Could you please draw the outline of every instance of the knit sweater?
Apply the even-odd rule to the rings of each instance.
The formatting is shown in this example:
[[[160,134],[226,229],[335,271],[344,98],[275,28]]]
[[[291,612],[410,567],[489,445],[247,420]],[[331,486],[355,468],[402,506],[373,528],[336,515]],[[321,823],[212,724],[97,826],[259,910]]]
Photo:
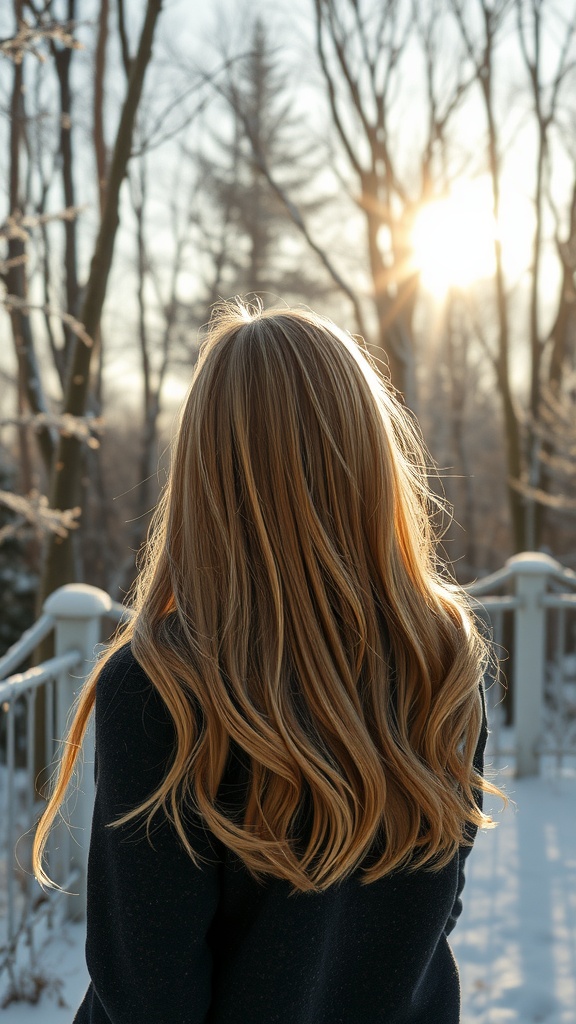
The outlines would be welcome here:
[[[158,814],[153,820],[149,844],[140,817],[115,830],[105,826],[153,793],[163,777],[174,748],[175,734],[168,710],[127,645],[110,659],[98,679],[95,714],[95,797],[88,867],[86,958],[91,981],[72,1024],[438,1024],[458,1024],[460,1017],[459,975],[448,937],[461,911],[465,860],[471,847],[464,847],[439,873],[397,871],[369,885],[361,885],[358,871],[321,893],[290,894],[290,883],[270,876],[256,882],[239,859],[188,812],[187,825],[192,847],[211,862],[196,867],[183,849],[173,826]],[[245,792],[239,760],[230,759],[218,794],[232,802]],[[482,773],[487,730],[484,690],[482,686],[483,723],[474,765]]]

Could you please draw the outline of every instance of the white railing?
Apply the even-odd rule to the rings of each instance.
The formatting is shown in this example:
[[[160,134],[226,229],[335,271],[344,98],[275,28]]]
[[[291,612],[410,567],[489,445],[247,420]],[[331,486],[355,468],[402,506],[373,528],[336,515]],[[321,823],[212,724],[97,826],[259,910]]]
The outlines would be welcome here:
[[[129,611],[100,590],[82,584],[60,588],[47,601],[41,618],[0,661],[0,974],[13,971],[18,943],[23,939],[32,951],[34,926],[43,914],[52,923],[56,912],[74,920],[84,916],[87,854],[93,799],[93,740],[89,729],[83,749],[84,768],[71,804],[64,809],[65,823],[53,831],[47,849],[48,872],[63,888],[79,895],[44,894],[33,878],[30,865],[31,836],[44,802],[37,800],[34,775],[35,707],[38,692],[45,690],[45,739],[48,765],[53,764],[58,743],[65,734],[72,705],[93,662],[95,649],[101,638],[101,620],[106,617],[117,621]],[[525,553],[509,559],[503,569],[465,588],[478,615],[487,623],[496,657],[487,690],[490,733],[489,750],[497,759],[508,758],[518,775],[538,774],[544,756],[560,767],[576,760],[576,575],[543,554]],[[54,657],[35,668],[13,674],[53,630],[55,647]],[[504,705],[504,676],[513,707],[511,711]]]
[[[543,762],[558,768],[576,766],[576,574],[545,554],[527,552],[511,557],[501,570],[465,588],[472,598],[477,612],[489,625],[495,656],[495,669],[491,683],[487,688],[489,722],[491,732],[489,750],[498,760],[511,759],[517,776],[539,775]],[[502,676],[507,678],[507,689],[512,702],[512,711],[507,714],[503,703],[506,688]]]
[[[34,827],[45,804],[36,794],[35,751],[43,732],[46,765],[52,768],[60,739],[65,735],[71,707],[94,660],[95,649],[101,638],[101,621],[105,616],[116,621],[127,611],[98,589],[80,584],[61,588],[48,598],[39,621],[0,659],[0,985],[4,996],[19,993],[22,958],[34,969],[35,937],[40,926],[54,927],[56,917],[78,919],[84,916],[87,852],[93,796],[93,738],[89,733],[83,750],[85,764],[78,791],[64,813],[65,825],[57,826],[49,838],[46,854],[49,874],[70,896],[55,890],[43,892],[36,883],[31,870],[31,851]],[[24,671],[15,672],[50,634],[54,633],[54,657]],[[36,713],[40,693],[45,698],[41,719]]]

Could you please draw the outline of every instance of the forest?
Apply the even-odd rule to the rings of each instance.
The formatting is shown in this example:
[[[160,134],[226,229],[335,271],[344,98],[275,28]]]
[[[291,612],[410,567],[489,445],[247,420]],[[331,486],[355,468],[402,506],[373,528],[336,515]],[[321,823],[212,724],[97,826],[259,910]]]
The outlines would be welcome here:
[[[520,550],[544,551],[576,570],[576,4],[568,0],[311,0],[205,5],[155,0],[6,0],[0,11],[0,578],[3,608],[0,654],[29,626],[48,594],[66,582],[85,580],[123,601],[134,579],[136,559],[166,474],[173,428],[214,303],[239,294],[267,306],[311,306],[362,339],[417,422],[430,452],[430,479],[447,508],[439,525],[442,557],[459,583],[481,578]]]

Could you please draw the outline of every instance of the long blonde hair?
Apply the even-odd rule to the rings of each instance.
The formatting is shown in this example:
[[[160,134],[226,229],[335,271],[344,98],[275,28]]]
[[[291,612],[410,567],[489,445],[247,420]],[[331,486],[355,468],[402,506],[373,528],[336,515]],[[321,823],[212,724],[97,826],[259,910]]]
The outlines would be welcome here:
[[[488,654],[463,594],[438,563],[432,517],[435,506],[427,480],[425,450],[415,425],[358,343],[328,320],[305,310],[257,310],[237,303],[221,307],[210,324],[183,411],[167,486],[156,510],[134,594],[134,617],[123,627],[85,682],[68,735],[58,777],[34,839],[34,871],[40,883],[52,885],[41,864],[47,835],[65,795],[94,703],[99,674],[110,657],[127,642],[170,712],[177,735],[173,761],[160,787],[143,803],[108,825],[113,829],[147,812],[147,830],[155,814],[167,814],[195,865],[199,862],[186,834],[182,811],[190,805],[219,840],[240,857],[253,876],[271,875],[288,880],[296,891],[320,891],[354,872],[382,832],[385,840],[376,860],[361,875],[365,885],[399,868],[440,870],[465,843],[468,826],[492,827],[495,823],[477,807],[473,789],[503,795],[476,772],[472,762],[483,719],[480,683]],[[243,823],[234,822],[218,808],[216,799],[232,741],[248,756],[251,770]],[[313,811],[308,847],[298,853],[291,830],[306,791]]]

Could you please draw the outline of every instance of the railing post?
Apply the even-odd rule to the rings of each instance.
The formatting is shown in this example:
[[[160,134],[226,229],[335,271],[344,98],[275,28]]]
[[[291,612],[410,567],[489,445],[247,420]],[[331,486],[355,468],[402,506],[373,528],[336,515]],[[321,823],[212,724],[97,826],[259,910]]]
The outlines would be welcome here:
[[[509,558],[506,564],[514,573],[515,594],[519,600],[515,615],[514,659],[513,675],[514,691],[516,754],[516,773],[517,777],[539,775],[538,746],[542,730],[544,701],[546,625],[545,619],[546,613],[543,601],[551,568],[558,569],[557,563],[547,555],[533,552],[525,552]]]
[[[83,660],[82,667],[61,675],[57,684],[56,707],[57,738],[62,741],[67,729],[70,709],[94,661],[95,648],[100,640],[102,616],[110,611],[111,599],[103,590],[84,584],[71,584],[60,588],[50,595],[44,604],[43,611],[55,618],[55,656],[72,651],[79,651]],[[65,916],[72,920],[84,919],[86,903],[86,872],[91,820],[94,798],[94,784],[93,771],[94,749],[93,727],[91,722],[83,744],[83,766],[77,792],[70,799],[66,817],[70,827],[71,841],[62,836],[59,844],[60,860],[58,866],[64,877],[73,869],[79,869],[79,879],[74,890],[78,895],[65,896]]]

